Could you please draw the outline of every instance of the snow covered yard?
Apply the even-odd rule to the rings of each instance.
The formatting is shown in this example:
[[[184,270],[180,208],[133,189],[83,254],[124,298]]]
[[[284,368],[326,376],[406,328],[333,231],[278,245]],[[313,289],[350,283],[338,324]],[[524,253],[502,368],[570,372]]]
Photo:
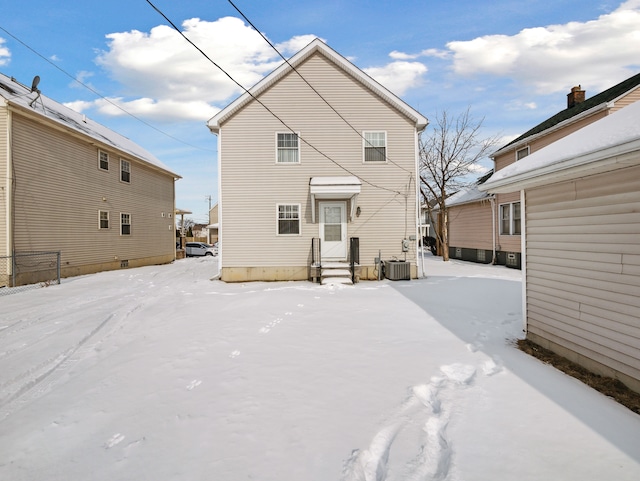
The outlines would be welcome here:
[[[604,396],[513,348],[510,341],[522,336],[520,272],[500,267],[441,261],[429,255],[425,280],[364,282],[352,287],[325,287],[305,282],[228,284],[210,280],[217,272],[217,259],[189,258],[168,265],[109,272],[64,280],[61,285],[0,297],[0,479],[5,480],[315,480],[319,481],[490,480],[640,480],[640,417]]]

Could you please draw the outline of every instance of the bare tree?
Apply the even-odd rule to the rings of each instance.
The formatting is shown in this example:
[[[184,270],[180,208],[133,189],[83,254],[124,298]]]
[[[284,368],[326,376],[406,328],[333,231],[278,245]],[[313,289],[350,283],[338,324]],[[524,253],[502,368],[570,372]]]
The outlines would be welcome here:
[[[449,196],[473,183],[474,179],[470,175],[478,171],[479,161],[489,153],[497,143],[499,136],[481,138],[480,131],[484,119],[477,121],[471,117],[469,107],[465,112],[454,118],[444,111],[437,115],[431,134],[420,140],[420,169],[422,201],[427,207],[429,218],[433,218],[432,211],[437,206],[438,220],[435,236],[439,246],[438,250],[444,261],[449,261],[448,218],[448,209],[446,201]]]

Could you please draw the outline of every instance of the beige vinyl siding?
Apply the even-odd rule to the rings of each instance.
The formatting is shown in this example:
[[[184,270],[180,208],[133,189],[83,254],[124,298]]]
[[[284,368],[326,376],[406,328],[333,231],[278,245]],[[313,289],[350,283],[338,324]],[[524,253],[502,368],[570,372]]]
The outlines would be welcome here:
[[[9,218],[8,207],[11,182],[7,172],[9,160],[8,153],[8,109],[2,105],[0,108],[0,256],[9,255],[8,234],[8,224]],[[2,285],[2,275],[7,273],[4,270],[6,266],[0,263],[0,285]]]
[[[449,246],[456,247],[491,250],[493,249],[492,222],[492,213],[491,204],[489,200],[451,207],[449,210]]]
[[[640,100],[640,87],[638,87],[625,95],[625,96],[615,101],[614,106],[610,110],[610,114],[632,103]]]
[[[527,191],[527,207],[526,211],[528,330],[532,334],[595,361],[601,365],[640,381],[640,166],[578,180]]]
[[[311,224],[309,181],[313,176],[359,176],[363,182],[358,201],[362,214],[347,225],[349,236],[360,236],[361,263],[372,264],[380,248],[385,258],[402,257],[401,242],[404,235],[415,235],[415,134],[415,126],[405,117],[319,55],[314,55],[297,69],[355,128],[357,133],[348,126],[293,72],[263,94],[259,99],[302,137],[300,164],[280,165],[275,163],[275,133],[284,131],[282,123],[254,101],[237,113],[222,126],[220,138],[222,157],[221,175],[223,266],[308,266],[312,237],[318,237],[318,223]],[[276,207],[278,203],[301,204],[303,221],[300,236],[276,236]],[[361,132],[366,131],[387,131],[387,154],[392,162],[364,164]],[[310,147],[305,140],[319,150],[322,154]],[[391,191],[375,187],[382,186]]]
[[[12,127],[13,139],[13,158],[16,181],[14,210],[15,220],[14,242],[16,251],[61,251],[63,274],[68,275],[114,267],[126,259],[131,267],[143,263],[167,262],[173,259],[175,251],[175,233],[170,215],[173,211],[173,178],[150,167],[143,163],[104,146],[99,147],[110,154],[110,167],[108,171],[99,170],[97,158],[98,146],[26,118],[14,114]],[[119,158],[131,161],[131,183],[120,182]],[[120,236],[120,212],[131,214],[131,236]],[[109,211],[110,229],[98,229],[98,210]]]

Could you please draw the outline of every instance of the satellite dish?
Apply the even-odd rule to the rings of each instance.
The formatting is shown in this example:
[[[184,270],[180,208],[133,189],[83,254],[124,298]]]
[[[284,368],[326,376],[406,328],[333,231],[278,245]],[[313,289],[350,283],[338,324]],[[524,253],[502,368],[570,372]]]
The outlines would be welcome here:
[[[39,91],[37,88],[38,85],[40,81],[40,78],[37,74],[33,79],[31,88],[31,92],[35,92],[34,91],[39,93]]]

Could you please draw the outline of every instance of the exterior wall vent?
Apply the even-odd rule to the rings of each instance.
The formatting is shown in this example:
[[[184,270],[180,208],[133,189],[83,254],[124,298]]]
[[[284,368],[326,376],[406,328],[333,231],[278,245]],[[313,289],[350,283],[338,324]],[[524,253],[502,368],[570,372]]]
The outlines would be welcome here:
[[[455,257],[458,258],[462,258],[462,248],[458,247],[456,247],[455,250]]]
[[[410,263],[405,261],[385,261],[385,277],[390,280],[410,280]]]
[[[517,262],[517,257],[515,253],[508,253],[507,256],[506,261],[506,265],[509,266],[513,267],[517,267],[518,261]]]
[[[127,268],[128,266],[128,260],[121,260],[121,268]]]

